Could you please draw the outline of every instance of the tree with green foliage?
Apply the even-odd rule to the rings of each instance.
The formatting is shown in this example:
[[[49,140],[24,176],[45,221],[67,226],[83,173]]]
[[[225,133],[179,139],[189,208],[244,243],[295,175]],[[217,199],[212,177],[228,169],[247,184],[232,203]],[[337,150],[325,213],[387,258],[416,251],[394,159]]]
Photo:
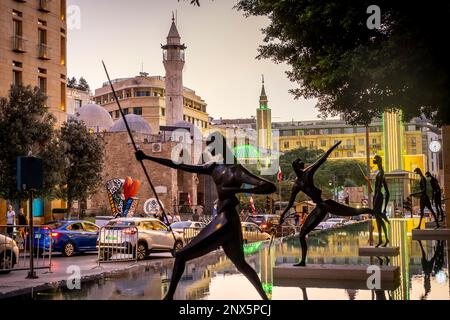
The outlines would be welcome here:
[[[86,80],[82,77],[81,76],[78,82],[78,86],[77,84],[76,88],[82,91],[84,91],[89,92],[90,88]]]
[[[78,85],[77,79],[74,77],[70,78],[67,78],[67,86],[68,88],[72,88],[73,89],[77,87]]]
[[[264,30],[264,44],[259,49],[259,58],[267,58],[279,63],[286,63],[291,67],[287,74],[290,80],[297,83],[299,87],[291,91],[296,98],[318,98],[317,107],[324,117],[342,114],[346,121],[353,124],[365,124],[374,117],[380,117],[385,110],[401,110],[405,120],[418,116],[424,115],[439,125],[450,124],[449,69],[448,55],[442,47],[450,13],[450,6],[448,2],[433,0],[425,5],[384,0],[377,1],[376,5],[380,8],[380,28],[369,29],[367,22],[375,12],[368,9],[374,2],[367,0],[239,0],[236,8],[244,12],[245,16],[267,16],[271,22]]]
[[[54,195],[53,185],[59,183],[60,179],[58,172],[60,172],[62,162],[61,159],[62,155],[57,152],[57,141],[53,138],[55,119],[46,106],[46,101],[47,97],[36,87],[34,89],[30,86],[12,86],[7,97],[0,97],[0,197],[6,199],[16,202],[22,200],[27,199],[28,195],[17,190],[16,182],[17,164],[17,157],[31,155],[43,158],[44,174],[44,189],[36,196],[44,196],[51,199]]]
[[[104,141],[101,135],[96,135],[89,133],[84,123],[70,119],[62,125],[60,135],[59,141],[61,148],[61,153],[65,155],[66,163],[63,173],[64,181],[60,189],[60,197],[68,201],[68,205],[69,215],[74,201],[83,201],[96,191],[102,180],[101,174],[103,169],[104,149]]]

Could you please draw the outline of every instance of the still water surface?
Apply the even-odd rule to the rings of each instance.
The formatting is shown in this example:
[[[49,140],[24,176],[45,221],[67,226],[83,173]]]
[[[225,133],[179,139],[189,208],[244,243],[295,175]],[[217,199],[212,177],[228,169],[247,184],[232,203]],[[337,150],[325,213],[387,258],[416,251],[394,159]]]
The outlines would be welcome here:
[[[245,246],[246,260],[257,271],[270,298],[276,300],[300,299],[321,300],[370,300],[381,299],[404,300],[448,300],[450,296],[448,265],[448,247],[446,241],[427,240],[419,242],[411,239],[412,220],[393,219],[389,228],[391,245],[400,247],[400,256],[390,258],[389,265],[400,266],[401,278],[396,287],[389,290],[374,290],[342,284],[326,285],[312,282],[305,288],[277,285],[277,280],[273,279],[272,270],[274,265],[297,262],[300,252],[298,237],[275,241],[270,251],[267,243],[256,243]],[[55,289],[33,294],[33,299],[89,299],[112,300],[143,299],[161,299],[167,291],[171,274],[172,260],[167,259],[164,263],[149,267],[142,266],[135,270],[120,275],[82,284],[82,290]],[[246,279],[219,250],[211,254],[187,263],[186,270],[175,295],[175,299],[222,299],[226,300],[259,299],[257,292]],[[380,259],[358,256],[358,248],[369,244],[370,237],[368,221],[332,230],[321,231],[310,235],[309,240],[308,264],[380,264]],[[382,258],[384,265],[386,260]]]

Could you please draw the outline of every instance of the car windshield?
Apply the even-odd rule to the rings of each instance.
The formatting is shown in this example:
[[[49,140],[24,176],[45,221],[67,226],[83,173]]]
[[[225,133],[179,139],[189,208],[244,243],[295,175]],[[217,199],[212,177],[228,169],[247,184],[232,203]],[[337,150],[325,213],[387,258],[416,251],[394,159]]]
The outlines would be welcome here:
[[[126,221],[121,220],[117,221],[110,221],[107,225],[107,226],[122,227],[134,226],[135,224],[135,222],[133,221]]]
[[[48,227],[48,228],[53,230],[54,229],[58,229],[62,227],[66,222],[52,222],[45,225]]]
[[[260,223],[260,222],[264,221],[264,216],[253,216],[255,217],[251,217],[253,221]]]
[[[192,222],[186,221],[182,221],[184,222],[176,222],[172,224],[171,225],[172,228],[180,229],[182,228],[186,228],[190,227],[191,223]]]
[[[268,217],[267,220],[267,222],[274,224],[278,224],[279,222],[279,218],[277,217]]]

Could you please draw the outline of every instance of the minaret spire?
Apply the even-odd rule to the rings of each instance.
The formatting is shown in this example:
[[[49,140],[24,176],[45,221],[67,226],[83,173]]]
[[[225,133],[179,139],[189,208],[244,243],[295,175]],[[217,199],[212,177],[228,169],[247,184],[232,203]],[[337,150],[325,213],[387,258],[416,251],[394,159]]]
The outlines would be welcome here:
[[[268,107],[268,101],[267,96],[265,90],[265,85],[264,87],[265,82],[264,75],[262,75],[262,87],[260,97],[260,108],[263,109]]]
[[[166,125],[172,125],[183,120],[183,80],[182,73],[185,62],[185,56],[184,52],[186,48],[185,44],[181,44],[181,39],[175,23],[176,19],[175,14],[172,10],[172,20],[166,44],[162,45],[163,53],[163,62],[166,72],[165,83],[166,97],[165,95],[166,111]]]

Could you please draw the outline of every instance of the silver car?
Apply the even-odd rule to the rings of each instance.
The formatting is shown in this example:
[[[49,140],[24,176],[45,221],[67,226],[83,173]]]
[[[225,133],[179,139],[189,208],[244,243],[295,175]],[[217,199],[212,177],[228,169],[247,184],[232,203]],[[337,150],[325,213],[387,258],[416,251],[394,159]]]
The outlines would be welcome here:
[[[173,235],[168,226],[159,220],[154,218],[118,218],[110,221],[100,233],[99,240],[100,255],[104,259],[108,260],[115,251],[122,252],[126,250],[133,253],[136,249],[137,260],[143,260],[152,253],[161,252],[171,252],[174,257],[175,253],[184,247],[182,235],[174,231]]]
[[[250,222],[241,222],[243,238],[244,243],[248,243],[262,241],[270,240],[271,239],[271,235],[270,234],[263,231],[261,229],[257,224]]]
[[[9,273],[13,269],[15,264],[17,264],[19,256],[19,249],[17,245],[16,241],[4,235],[0,235],[0,273]]]

